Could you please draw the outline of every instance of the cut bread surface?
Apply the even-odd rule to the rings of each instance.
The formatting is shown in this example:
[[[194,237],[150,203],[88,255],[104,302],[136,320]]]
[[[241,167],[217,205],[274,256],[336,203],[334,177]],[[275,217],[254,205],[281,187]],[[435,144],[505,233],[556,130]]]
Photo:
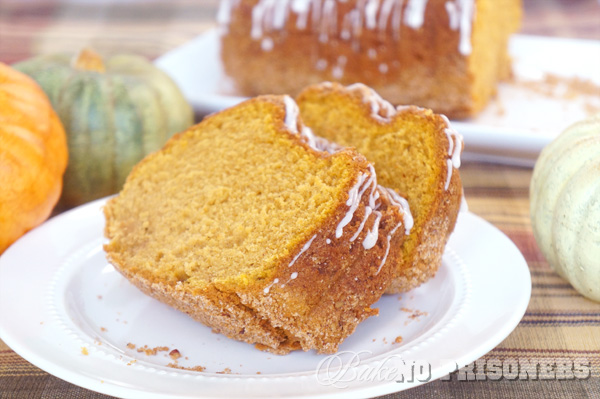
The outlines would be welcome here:
[[[408,210],[388,191],[378,186],[375,171],[362,155],[348,148],[332,154],[319,150],[311,133],[298,118],[298,108],[291,98],[284,96],[262,96],[206,118],[203,122],[172,138],[162,150],[147,157],[134,168],[120,194],[108,202],[105,208],[106,224],[105,234],[110,240],[105,249],[112,264],[143,291],[183,311],[229,337],[246,341],[277,353],[285,353],[295,349],[311,349],[331,353],[367,317],[377,312],[369,307],[378,299],[389,284],[403,234]]]
[[[462,138],[451,129],[446,118],[429,110],[416,107],[394,107],[369,88],[360,84],[348,86],[328,82],[307,87],[297,98],[303,120],[316,134],[341,145],[354,147],[375,166],[380,184],[393,189],[407,198],[414,221],[414,226],[404,243],[402,263],[397,265],[397,275],[388,292],[403,292],[418,286],[433,276],[441,264],[444,247],[455,224],[461,200],[462,187],[458,171],[462,146]]]
[[[128,234],[122,235],[127,245],[134,245],[139,249],[129,262],[137,268],[173,281],[183,281],[199,286],[211,282],[234,283],[243,286],[249,280],[268,277],[274,264],[283,261],[311,232],[311,227],[319,224],[332,215],[338,205],[336,198],[347,191],[354,177],[348,167],[353,161],[351,156],[343,155],[330,157],[316,156],[299,144],[297,138],[280,134],[271,114],[281,110],[269,102],[261,102],[242,110],[225,121],[210,119],[199,129],[187,132],[163,151],[137,167],[133,176],[144,176],[143,180],[132,179],[128,191],[137,191],[135,196],[120,196],[121,214],[146,207],[140,218],[126,218]],[[264,114],[261,118],[246,118],[245,112]],[[138,241],[141,232],[153,238],[153,243],[146,240]]]

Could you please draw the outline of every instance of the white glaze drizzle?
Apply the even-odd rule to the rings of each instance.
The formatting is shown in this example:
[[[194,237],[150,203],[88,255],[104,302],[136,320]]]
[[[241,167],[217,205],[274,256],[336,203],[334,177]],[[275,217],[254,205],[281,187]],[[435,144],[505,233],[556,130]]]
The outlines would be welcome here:
[[[379,273],[386,261],[389,254],[390,248],[391,239],[396,231],[400,226],[402,224],[397,224],[387,236],[386,238],[387,242],[386,250],[381,262],[376,273],[377,274]]]
[[[296,102],[288,95],[284,95],[283,98],[285,106],[285,116],[284,123],[289,131],[295,134],[299,134],[304,137],[305,140],[308,145],[315,150],[322,151],[335,152],[333,145],[324,139],[318,138],[315,136],[311,129],[303,125],[299,132],[298,127],[299,123],[298,119],[300,111]]]
[[[326,43],[329,41],[329,37],[335,35],[337,31],[337,17],[327,17],[320,20],[320,32],[319,39],[322,43]],[[322,11],[324,16],[333,16],[337,15],[337,2],[334,0],[325,0]]]
[[[379,30],[382,35],[383,36],[386,31],[388,26],[388,22],[390,22],[393,34],[393,40],[399,40],[400,36],[400,32],[402,20],[402,11],[403,1],[393,0],[384,0],[383,4],[381,5],[380,10],[378,24]]]
[[[373,224],[373,228],[368,231],[363,240],[362,244],[364,249],[368,250],[374,247],[378,239],[379,235],[379,227],[382,216],[381,212],[377,211],[372,212],[377,216]]]
[[[349,192],[349,197],[347,204],[350,208],[336,229],[336,238],[340,238],[343,233],[343,229],[352,219],[360,201],[367,188],[371,185],[371,191],[369,194],[369,203],[365,208],[363,218],[357,230],[349,241],[351,242],[355,241],[363,230],[367,221],[371,215],[375,215],[375,220],[363,239],[362,244],[365,250],[369,250],[376,245],[379,235],[379,226],[383,215],[378,210],[381,204],[378,200],[382,191],[385,194],[391,205],[397,207],[403,216],[403,220],[399,225],[404,225],[406,234],[408,235],[413,226],[414,222],[408,202],[394,191],[390,189],[377,185],[375,178],[374,179],[375,171],[371,165],[370,170],[372,179],[366,180],[363,174],[360,176],[358,181]],[[395,232],[398,226],[393,231]]]
[[[297,278],[298,276],[298,272],[293,272],[290,276],[290,277],[286,282],[281,285],[281,288],[283,288],[291,281]]]
[[[394,116],[398,113],[407,111],[414,107],[404,106],[399,106],[395,108],[371,88],[361,83],[357,83],[344,88],[351,93],[358,93],[361,97],[362,101],[370,107],[371,111],[371,117],[385,123],[389,123]],[[449,119],[444,115],[440,115],[446,125],[444,131],[447,137],[448,141],[447,175],[444,187],[448,190],[452,175],[453,169],[459,169],[461,164],[461,155],[463,144],[463,139],[461,135],[451,128]],[[325,89],[332,89],[334,85],[330,82],[324,82],[319,85]]]
[[[379,215],[379,217],[375,219],[373,230],[378,230],[378,225],[381,218],[380,216],[381,214],[377,210],[380,205],[377,201],[379,198],[379,192],[375,191],[377,187],[376,182],[374,182],[368,199],[368,204],[365,208],[365,212],[363,216],[363,219],[354,235],[351,237],[349,241],[352,242],[357,238],[364,228],[366,222],[371,214]],[[375,242],[373,245],[369,246],[372,240],[369,236],[369,233],[363,240],[363,248],[368,249],[375,245],[377,236],[375,238]],[[375,174],[374,169],[370,165],[370,171]],[[365,247],[365,240],[369,239],[368,243],[367,243]]]
[[[369,169],[370,173],[368,174],[361,173],[356,184],[349,190],[349,197],[346,203],[349,208],[346,214],[336,228],[336,238],[340,238],[343,234],[343,228],[350,223],[354,215],[354,213],[358,207],[363,194],[369,187],[376,185],[376,176],[373,167],[369,164]],[[370,195],[373,196],[373,188]]]
[[[389,254],[391,244],[391,240],[396,231],[401,225],[405,225],[405,235],[409,235],[414,224],[414,220],[409,207],[408,201],[399,195],[394,190],[381,186],[379,186],[380,191],[387,195],[388,199],[392,205],[397,207],[403,215],[403,222],[397,224],[386,237],[386,250],[376,274],[378,274],[385,263]]]
[[[308,16],[311,4],[311,0],[305,0],[303,1],[297,0],[292,2],[291,7],[292,11],[297,15],[296,24],[296,29],[303,30],[307,28]]]
[[[284,28],[290,13],[289,12],[290,0],[276,0],[274,8],[273,7],[272,28],[274,30],[280,30]]]
[[[327,60],[323,59],[318,59],[315,65],[315,68],[318,70],[322,71],[326,69],[328,65],[328,64]]]
[[[391,240],[396,231],[401,225],[405,225],[405,232],[408,236],[413,225],[413,220],[407,201],[393,190],[376,184],[375,169],[369,164],[369,174],[363,174],[359,175],[358,182],[349,190],[349,197],[345,204],[350,207],[342,220],[336,228],[336,238],[340,238],[343,233],[343,228],[351,221],[363,195],[370,186],[371,188],[368,199],[369,205],[365,206],[365,213],[358,229],[349,241],[352,242],[359,236],[371,214],[377,215],[376,216],[372,226],[363,239],[362,243],[364,250],[371,250],[376,244],[379,237],[379,228],[382,217],[382,213],[377,210],[382,204],[378,201],[380,198],[380,192],[386,196],[390,204],[398,208],[401,212],[403,216],[403,221],[397,224],[389,233],[386,237],[386,251],[378,267],[376,275],[380,272],[387,259],[390,250]],[[316,233],[308,240],[290,262],[287,267],[293,266],[296,262],[311,246],[317,235]],[[293,272],[285,283],[281,284],[282,289],[291,281],[298,277],[298,272]],[[279,283],[279,279],[277,278],[263,290],[264,294],[268,294],[272,286]],[[329,245],[332,241],[326,237],[325,242]]]
[[[397,192],[387,187],[379,186],[380,190],[387,194],[389,200],[392,205],[398,208],[403,215],[403,223],[405,227],[405,235],[409,235],[411,230],[414,225],[414,219],[412,215],[408,201],[397,193]]]
[[[299,134],[298,127],[298,117],[300,112],[297,104],[289,95],[285,95],[283,98],[285,106],[285,118],[284,122],[287,128],[293,133]]]
[[[231,20],[231,10],[239,5],[240,0],[222,0],[219,9],[218,9],[216,18],[218,23],[221,27],[226,27],[230,24]]]
[[[359,236],[371,214],[376,216],[372,226],[363,239],[362,245],[366,251],[376,246],[379,236],[379,226],[383,215],[377,210],[381,204],[378,200],[382,191],[386,195],[391,205],[399,208],[403,215],[403,222],[397,224],[387,236],[387,246],[385,254],[376,273],[377,275],[385,263],[389,254],[391,238],[401,224],[405,224],[405,234],[409,234],[413,221],[409,208],[408,202],[394,191],[377,185],[375,171],[372,165],[369,165],[369,174],[361,173],[356,183],[349,191],[349,196],[346,204],[349,208],[345,216],[336,227],[336,238],[340,238],[343,234],[343,229],[352,219],[366,190],[371,187],[367,205],[359,228],[351,238],[350,243]],[[369,103],[374,117],[386,120],[396,113],[396,109],[380,97],[376,92],[364,85],[356,84],[350,87],[351,91],[357,90],[362,94],[362,98]],[[289,96],[284,96],[285,112],[284,123],[291,133],[299,134],[298,129],[299,108],[294,100]],[[341,147],[336,144],[315,136],[308,127],[302,126],[302,135],[306,137],[312,147],[318,150],[325,148],[331,152],[338,151]],[[301,255],[309,249],[317,235],[315,234],[304,245],[288,265],[289,268],[299,259]],[[277,277],[272,283],[263,290],[265,294],[269,293],[272,286],[280,282]],[[280,286],[283,287],[292,280],[298,278],[298,272],[293,272],[287,282]],[[324,82],[324,87],[332,87],[332,83]],[[331,240],[327,238],[326,243],[331,245]]]
[[[471,36],[473,20],[475,16],[475,7],[474,0],[452,0],[446,2],[445,6],[449,17],[449,25],[452,30],[458,30],[460,35],[459,42],[459,51],[461,54],[466,56],[471,54],[472,50]]]
[[[311,7],[312,13],[312,24],[315,29],[317,29],[319,25],[319,21],[321,20],[322,10],[322,1],[320,0],[310,0],[312,8]]]
[[[315,234],[313,237],[306,242],[300,251],[292,260],[288,265],[288,267],[291,267],[298,259],[301,255],[309,249],[315,239],[317,235]]]
[[[352,242],[357,238],[362,231],[369,217],[373,211],[373,209],[369,206],[365,206],[365,214],[362,221],[354,235],[351,237],[349,241]]]
[[[449,187],[451,180],[453,172],[453,167],[451,159],[447,159],[446,162],[446,166],[447,174],[444,187],[445,191],[447,191]]]
[[[318,151],[325,151],[324,147],[325,145],[323,142],[324,139],[317,139],[317,138],[313,133],[311,129],[305,126],[304,126],[301,133],[305,138],[306,139],[309,146],[314,149]]]
[[[414,29],[418,29],[422,27],[424,22],[426,6],[427,6],[427,0],[408,0],[408,3],[406,7],[405,12],[404,23],[408,26]]]
[[[462,136],[450,127],[450,122],[445,115],[440,115],[446,124],[446,128],[444,130],[448,140],[448,159],[446,160],[447,166],[447,175],[444,188],[448,190],[452,176],[453,169],[459,169],[461,164],[461,155],[463,144],[463,140]]]
[[[263,289],[264,294],[268,294],[270,291],[270,289],[271,287],[279,282],[279,279],[277,278],[275,278],[272,283],[265,288],[264,287],[264,291]]]
[[[267,4],[271,5],[274,0],[260,0],[257,4],[252,10],[252,25],[250,35],[252,39],[257,40],[262,38],[263,32],[263,20],[265,19],[266,5]]]
[[[284,124],[291,133],[295,134],[299,134],[304,138],[306,143],[314,150],[327,152],[333,154],[345,148],[333,142],[331,142],[321,137],[315,136],[313,132],[309,127],[302,125],[299,132],[298,127],[299,123],[298,119],[300,111],[296,102],[288,95],[284,95],[283,98],[285,106],[285,115]]]
[[[293,14],[296,20],[296,29],[301,30],[309,29],[309,15],[311,16],[310,27],[316,31],[321,42],[326,44],[332,36],[338,36],[344,40],[353,40],[357,42],[361,38],[363,28],[384,34],[391,25],[394,40],[399,40],[402,24],[416,30],[424,25],[428,0],[356,0],[356,5],[340,18],[341,23],[338,27],[337,4],[346,2],[342,0],[259,0],[252,10],[251,38],[258,41],[266,32],[282,30]],[[473,20],[475,15],[475,0],[449,0],[444,4],[449,17],[449,25],[451,29],[460,31],[459,52],[464,55],[470,54],[472,50],[471,37]],[[218,20],[222,27],[231,23],[230,11],[238,5],[239,0],[223,0],[219,9]],[[355,46],[356,51],[360,51],[360,46]],[[338,68],[338,74],[344,72]]]
[[[315,138],[315,144],[317,148],[321,151],[325,151],[329,153],[333,154],[340,151],[346,148],[334,142],[328,141],[328,140],[318,136],[314,136]]]
[[[267,52],[272,50],[274,46],[274,43],[272,39],[268,37],[266,37],[262,40],[261,45],[261,47],[263,51]]]
[[[332,68],[332,77],[339,80],[340,79],[344,76],[344,68],[339,65],[337,65]]]
[[[458,30],[460,26],[460,11],[458,8],[458,4],[454,1],[448,1],[445,3],[445,7],[448,15],[449,21],[449,27],[453,30]]]
[[[369,106],[371,110],[371,116],[376,119],[382,122],[389,122],[396,113],[396,110],[392,104],[385,100],[376,92],[371,88],[361,83],[356,83],[346,87],[345,89],[350,92],[357,92],[361,97],[363,102]],[[331,83],[330,85],[324,87],[331,87]]]
[[[365,207],[365,213],[357,231],[350,239],[350,242],[354,241],[362,231],[367,221],[372,213],[376,216],[371,229],[367,233],[363,239],[362,243],[364,250],[369,250],[375,246],[379,237],[379,225],[383,215],[377,210],[381,204],[378,200],[381,192],[386,195],[391,205],[397,207],[403,216],[403,220],[394,227],[386,237],[387,244],[386,251],[376,273],[377,275],[385,263],[389,254],[392,237],[401,225],[405,225],[405,235],[409,234],[414,224],[414,220],[410,211],[408,201],[390,189],[376,184],[376,180],[366,180],[365,175],[361,175],[356,183],[350,191],[348,200],[346,204],[351,207],[336,229],[336,238],[340,238],[343,233],[342,229],[352,219],[357,206],[367,188],[372,185],[371,193],[369,195],[369,205]],[[372,166],[370,166],[371,177],[374,178],[375,172]]]
[[[370,30],[374,30],[378,27],[377,16],[378,11],[380,7],[380,0],[367,0],[367,1],[364,7],[365,19],[365,27]]]
[[[370,215],[375,212],[380,213],[376,211],[379,207],[379,203],[376,202],[379,198],[379,193],[375,190],[377,187],[377,183],[373,181],[373,185],[371,187],[371,191],[369,194],[369,205],[365,205],[365,214],[363,215],[363,219],[358,227],[358,229],[350,239],[350,243],[356,240],[364,228]],[[369,166],[370,172],[374,174],[376,170],[371,166]],[[363,247],[364,245],[364,241],[366,238],[363,241]],[[379,223],[377,220],[375,223]]]
[[[317,236],[316,234],[306,242],[299,252],[292,260],[288,265],[288,267],[293,266],[296,261],[300,258],[300,256],[308,250]],[[271,282],[272,283],[263,289],[264,294],[268,294],[272,286],[276,284],[280,281],[277,277]],[[298,276],[298,272],[292,272],[287,282],[286,282],[281,285],[282,289],[288,283],[292,280],[296,279]]]

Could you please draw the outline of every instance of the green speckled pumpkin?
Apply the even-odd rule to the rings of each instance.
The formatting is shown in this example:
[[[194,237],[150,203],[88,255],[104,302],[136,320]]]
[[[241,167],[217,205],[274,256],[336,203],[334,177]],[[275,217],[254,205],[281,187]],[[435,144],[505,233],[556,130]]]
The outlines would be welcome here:
[[[187,129],[193,122],[193,112],[176,85],[168,76],[144,58],[132,55],[117,55],[104,60],[92,50],[85,49],[74,57],[67,55],[49,55],[37,57],[14,65],[14,67],[34,78],[46,93],[64,125],[68,137],[69,163],[64,179],[62,202],[64,206],[75,206],[119,191],[133,166],[149,153],[159,149],[172,134]]]

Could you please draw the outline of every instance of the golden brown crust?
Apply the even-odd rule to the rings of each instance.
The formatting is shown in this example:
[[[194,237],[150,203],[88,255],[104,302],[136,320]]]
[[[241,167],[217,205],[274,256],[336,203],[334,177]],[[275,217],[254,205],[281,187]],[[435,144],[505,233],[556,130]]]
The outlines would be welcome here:
[[[435,125],[434,134],[435,154],[428,160],[433,163],[437,163],[438,172],[432,188],[434,201],[428,205],[419,230],[417,230],[407,239],[415,241],[415,248],[412,254],[405,255],[404,259],[409,261],[396,276],[385,293],[398,293],[405,292],[417,287],[435,276],[441,264],[446,245],[455,227],[462,200],[462,185],[459,170],[447,163],[449,143],[445,130],[448,126],[446,121],[439,115],[429,112],[426,122]],[[448,171],[448,167],[452,167],[451,178],[447,188],[445,188]],[[421,112],[414,109],[410,112]]]
[[[333,353],[344,339],[353,332],[359,322],[378,312],[370,306],[376,302],[386,289],[394,272],[395,259],[401,256],[400,249],[403,238],[402,211],[390,203],[386,194],[381,190],[378,202],[382,216],[375,247],[366,250],[362,244],[369,228],[364,228],[354,241],[349,240],[361,227],[361,222],[372,197],[366,194],[361,196],[351,220],[340,238],[336,238],[336,228],[348,212],[347,193],[359,180],[360,176],[371,177],[372,169],[364,157],[352,150],[347,149],[332,155],[312,149],[305,139],[285,128],[285,110],[282,98],[277,96],[264,96],[246,102],[252,104],[271,104],[275,107],[265,107],[268,118],[273,118],[280,128],[280,133],[291,137],[315,158],[344,157],[354,176],[349,182],[333,213],[326,221],[306,232],[306,237],[263,278],[254,280],[244,286],[231,284],[224,280],[212,281],[203,286],[191,287],[187,282],[168,279],[130,263],[131,252],[137,248],[123,248],[121,237],[132,233],[121,207],[121,197],[136,195],[135,186],[148,178],[142,163],[151,163],[176,147],[183,146],[195,137],[190,131],[226,121],[231,111],[224,111],[208,118],[199,125],[172,138],[162,150],[149,156],[135,167],[120,195],[110,200],[104,208],[106,222],[105,235],[111,240],[105,247],[109,261],[127,278],[145,293],[187,314],[228,337],[254,344],[259,348],[280,354],[299,349],[307,350],[314,349],[322,353]],[[373,181],[372,190],[380,190]],[[139,240],[152,240],[151,236]]]
[[[407,196],[416,223],[404,243],[403,258],[398,258],[395,277],[387,289],[386,293],[398,293],[411,290],[433,277],[441,264],[445,246],[455,226],[462,199],[462,185],[458,169],[449,160],[449,147],[459,144],[462,151],[462,141],[449,143],[452,135],[447,134],[448,120],[430,110],[412,106],[396,109],[384,106],[385,100],[378,98],[366,87],[345,86],[335,83],[323,83],[305,88],[297,98],[303,116],[309,126],[329,140],[339,142],[343,145],[353,145],[373,163],[383,184]],[[427,144],[427,155],[419,159],[406,159],[407,156],[394,147],[401,144],[401,139],[386,142],[386,135],[402,131],[410,122],[412,127],[405,134],[413,135],[412,139]],[[427,184],[421,189],[411,192],[410,182],[416,182],[427,179]],[[387,119],[383,121],[373,117],[374,108],[379,110],[379,116]],[[447,183],[448,167],[452,168],[451,179]],[[350,109],[348,115],[341,114],[341,109]],[[412,163],[423,166],[405,167]],[[432,199],[428,201],[422,200],[425,196]],[[366,125],[368,130],[358,131]],[[347,130],[354,130],[351,135]],[[351,120],[344,120],[345,116]]]
[[[360,322],[378,312],[369,306],[378,300],[388,286],[394,272],[394,259],[400,256],[400,247],[404,237],[401,233],[392,235],[388,259],[379,270],[380,265],[386,255],[387,236],[401,223],[398,219],[399,215],[392,216],[394,211],[384,196],[382,209],[385,219],[381,226],[376,247],[366,251],[360,243],[368,231],[364,230],[352,243],[347,238],[353,236],[360,224],[369,201],[364,198],[341,239],[335,239],[336,224],[346,215],[345,207],[341,207],[333,218],[315,233],[315,239],[310,247],[292,266],[282,265],[274,278],[284,283],[271,285],[274,279],[262,286],[258,285],[251,290],[239,294],[242,301],[270,320],[273,326],[284,328],[304,350],[315,348],[321,353],[334,353],[342,340],[353,332]],[[290,274],[297,272],[297,278],[290,280]],[[309,303],[309,311],[303,310]],[[270,286],[268,294],[263,291]]]
[[[347,28],[352,11],[359,4],[366,8],[366,2],[349,1],[345,2],[336,1],[333,14],[325,12],[325,2],[314,2],[305,18],[299,13],[289,12],[282,28],[268,18],[275,13],[266,11],[265,20],[258,35],[252,12],[259,0],[242,0],[235,3],[223,27],[221,56],[226,73],[233,79],[240,93],[251,96],[268,93],[297,95],[303,87],[323,81],[336,81],[345,85],[360,82],[369,85],[394,104],[414,104],[431,109],[455,119],[473,116],[483,108],[495,91],[498,80],[505,78],[510,66],[507,50],[508,36],[517,30],[521,11],[521,0],[477,0],[474,23],[465,26],[474,33],[470,41],[474,50],[470,53],[460,53],[461,29],[452,29],[446,0],[428,0],[423,25],[417,28],[409,27],[406,21],[408,2],[399,2],[404,12],[395,16],[396,8],[384,12],[380,10],[375,14],[377,27],[368,27],[367,11],[359,12],[360,28]],[[314,12],[317,3],[323,7],[319,13]],[[308,21],[302,29],[303,20]]]
[[[334,353],[342,341],[354,331],[360,322],[369,317],[377,314],[377,310],[369,307],[380,298],[391,281],[394,270],[394,259],[400,256],[401,244],[404,238],[402,234],[393,234],[388,259],[378,273],[378,267],[385,255],[385,239],[399,222],[400,216],[392,209],[386,209],[387,216],[381,227],[377,247],[366,252],[362,247],[361,242],[366,230],[353,242],[335,239],[335,226],[346,213],[345,207],[340,207],[335,216],[315,233],[318,238],[291,268],[284,261],[272,279],[258,284],[243,292],[227,292],[227,287],[211,287],[201,292],[189,292],[180,284],[170,284],[158,281],[142,273],[131,273],[125,265],[127,260],[108,252],[109,261],[127,278],[143,292],[185,313],[229,338],[256,344],[258,348],[278,354],[285,354],[298,349],[308,350],[315,349],[321,353]],[[351,237],[356,231],[364,214],[364,207],[368,205],[365,197],[343,237]],[[290,270],[295,270],[299,276],[283,286],[274,283],[267,294],[263,291],[277,279],[285,283],[290,277]],[[297,312],[310,303],[310,311],[303,314]],[[105,207],[105,213],[109,219],[110,207]],[[328,237],[332,244],[327,244]]]
[[[422,232],[413,238],[416,242],[414,255],[412,255],[412,262],[405,265],[394,278],[386,292],[391,294],[405,292],[417,287],[434,277],[441,265],[445,247],[456,224],[462,197],[462,185],[459,174],[455,169],[448,190],[442,190],[445,182],[439,181],[438,190],[442,187],[440,194],[436,196],[438,200],[432,205],[429,212],[431,216],[427,217],[427,221],[422,225]]]

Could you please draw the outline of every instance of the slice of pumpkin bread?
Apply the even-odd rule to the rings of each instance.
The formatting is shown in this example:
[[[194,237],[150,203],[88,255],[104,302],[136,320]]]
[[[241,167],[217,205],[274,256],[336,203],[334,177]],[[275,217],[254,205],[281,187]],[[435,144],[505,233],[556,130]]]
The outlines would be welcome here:
[[[105,246],[108,259],[120,272],[144,292],[182,311],[228,337],[254,344],[259,348],[282,354],[297,349],[333,353],[362,320],[378,313],[370,306],[378,300],[390,283],[410,219],[405,201],[392,191],[378,186],[374,169],[363,156],[350,148],[331,154],[321,150],[322,141],[316,139],[298,118],[298,106],[289,96],[262,96],[208,117],[190,129],[173,137],[162,150],[148,156],[133,169],[120,194],[108,202],[104,209],[106,220],[105,234],[110,240]]]
[[[379,96],[375,91],[359,83],[346,87],[336,83],[326,82],[306,88],[297,98],[303,120],[317,135],[345,146],[353,146],[375,166],[380,183],[406,196],[414,219],[414,226],[403,245],[403,262],[398,260],[396,277],[386,292],[391,293],[404,292],[416,287],[434,276],[441,264],[445,246],[454,228],[460,207],[462,194],[462,184],[458,171],[463,144],[461,136],[451,129],[446,116],[434,114],[431,110],[410,106],[396,108]]]

